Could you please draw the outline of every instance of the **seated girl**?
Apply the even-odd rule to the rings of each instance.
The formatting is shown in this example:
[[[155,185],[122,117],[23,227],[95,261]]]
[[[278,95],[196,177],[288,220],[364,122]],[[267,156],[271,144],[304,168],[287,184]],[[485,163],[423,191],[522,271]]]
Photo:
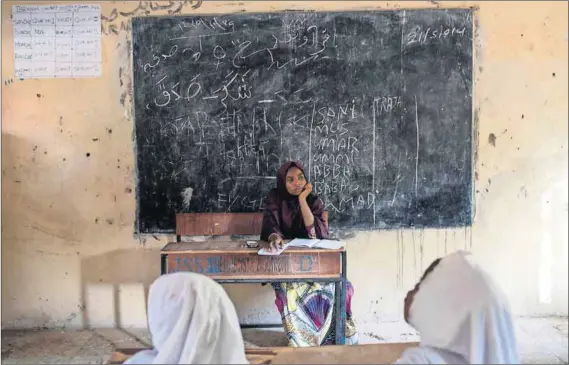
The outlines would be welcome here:
[[[286,239],[303,238],[328,238],[328,230],[324,217],[324,208],[322,200],[312,193],[312,185],[306,181],[302,163],[290,161],[280,167],[277,173],[277,186],[269,194],[265,202],[261,239],[269,242],[270,248],[275,249],[280,248]],[[335,344],[335,315],[334,311],[335,291],[335,283],[322,284],[316,283],[274,283],[273,287],[275,291],[277,309],[281,315],[284,327],[291,347],[306,347]],[[351,299],[355,290],[348,281],[346,299],[346,344],[356,344],[359,339],[351,313]]]
[[[197,273],[182,272],[160,276],[151,286],[148,301],[148,324],[154,349],[140,351],[126,361],[125,364],[247,364],[243,339],[235,308],[222,287],[211,279]]]
[[[403,364],[519,364],[512,318],[506,297],[489,275],[474,262],[470,254],[460,250],[430,264],[417,286],[406,295],[404,306],[404,316],[406,321],[418,331],[421,339],[420,346],[406,350],[397,362]]]

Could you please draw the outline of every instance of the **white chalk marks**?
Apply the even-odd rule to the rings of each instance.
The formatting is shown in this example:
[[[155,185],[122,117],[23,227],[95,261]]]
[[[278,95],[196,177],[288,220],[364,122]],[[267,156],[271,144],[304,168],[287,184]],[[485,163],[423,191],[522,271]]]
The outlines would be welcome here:
[[[376,103],[376,99],[372,103],[372,110],[373,108],[372,117],[372,137],[373,135],[372,144],[372,191],[374,194],[376,190],[375,187],[375,175],[376,167],[375,163],[376,141]],[[374,226],[376,223],[376,217],[375,200],[374,198],[373,213],[373,218]]]
[[[182,191],[182,195],[183,201],[182,200],[183,208],[185,209],[189,209],[189,207],[193,194],[193,188],[189,187],[187,187]]]
[[[414,98],[415,102],[415,113],[416,135],[416,150],[415,171],[415,196],[417,196],[418,188],[418,176],[419,154],[419,128],[418,111],[417,98],[415,94]]]

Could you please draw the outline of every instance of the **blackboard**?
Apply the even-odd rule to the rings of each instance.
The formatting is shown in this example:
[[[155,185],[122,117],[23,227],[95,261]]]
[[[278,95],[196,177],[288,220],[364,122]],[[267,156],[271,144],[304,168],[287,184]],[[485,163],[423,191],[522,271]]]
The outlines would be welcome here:
[[[290,159],[303,161],[315,191],[324,201],[332,230],[367,230],[411,227],[454,227],[472,224],[472,145],[472,11],[468,9],[441,10],[437,9],[330,13],[296,12],[207,16],[144,17],[132,19],[136,161],[137,165],[137,228],[139,233],[171,232],[175,229],[175,212],[248,212],[262,210],[264,196],[276,185],[275,175],[279,165]]]

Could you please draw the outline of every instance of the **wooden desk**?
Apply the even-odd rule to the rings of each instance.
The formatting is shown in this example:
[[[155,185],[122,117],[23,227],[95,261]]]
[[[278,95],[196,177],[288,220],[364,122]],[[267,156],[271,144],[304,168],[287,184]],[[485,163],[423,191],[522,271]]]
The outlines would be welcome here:
[[[220,283],[260,283],[283,282],[321,282],[326,283],[335,282],[335,288],[336,344],[345,344],[346,300],[346,252],[343,248],[338,250],[331,250],[300,248],[289,248],[277,256],[261,256],[256,253],[260,248],[248,248],[244,241],[209,241],[205,242],[175,242],[167,244],[161,251],[161,274],[183,271],[200,273],[208,276]]]

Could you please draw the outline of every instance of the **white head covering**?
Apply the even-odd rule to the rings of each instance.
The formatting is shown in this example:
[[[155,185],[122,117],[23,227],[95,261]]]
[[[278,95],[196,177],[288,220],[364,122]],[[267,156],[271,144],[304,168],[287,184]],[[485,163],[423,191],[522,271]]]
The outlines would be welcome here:
[[[512,319],[506,297],[490,277],[473,259],[469,252],[458,251],[443,258],[430,274],[426,276],[415,295],[410,310],[409,323],[418,330],[421,338],[420,346],[406,351],[397,363],[451,363],[492,364],[519,363]]]
[[[247,364],[243,339],[235,308],[223,288],[208,277],[194,273],[185,272],[162,275],[151,285],[148,302],[148,323],[154,349],[139,352],[124,363],[131,364]]]

